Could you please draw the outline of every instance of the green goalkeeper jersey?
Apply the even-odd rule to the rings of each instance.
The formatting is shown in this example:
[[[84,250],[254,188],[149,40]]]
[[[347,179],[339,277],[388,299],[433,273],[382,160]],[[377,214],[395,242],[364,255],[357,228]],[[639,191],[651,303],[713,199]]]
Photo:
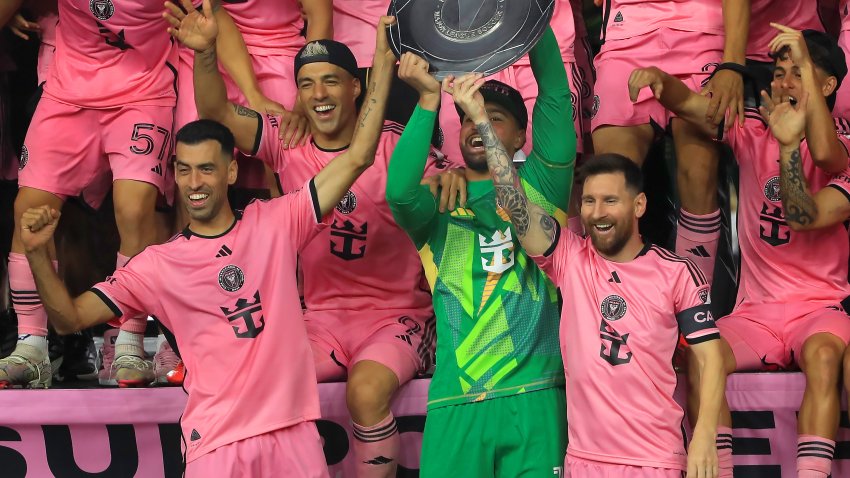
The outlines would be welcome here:
[[[492,180],[468,182],[468,199],[465,207],[439,214],[435,198],[426,187],[418,185],[424,170],[436,113],[417,107],[393,154],[388,174],[387,198],[396,220],[407,232],[419,250],[432,289],[437,325],[437,362],[429,393],[428,409],[511,395],[564,385],[564,374],[559,345],[559,302],[556,288],[523,250],[507,214],[498,205]],[[533,150],[518,172],[528,198],[542,207],[563,224],[572,182],[575,153],[575,137],[571,115],[570,93],[558,46],[550,30],[531,51],[532,68],[538,81],[539,93],[533,113]]]

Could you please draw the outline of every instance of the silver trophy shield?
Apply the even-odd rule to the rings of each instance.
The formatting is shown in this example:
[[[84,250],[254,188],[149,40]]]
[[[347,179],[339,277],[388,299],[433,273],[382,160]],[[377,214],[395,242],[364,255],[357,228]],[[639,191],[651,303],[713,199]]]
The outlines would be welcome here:
[[[440,80],[449,75],[459,76],[466,73],[475,72],[491,75],[511,65],[530,50],[548,26],[553,14],[555,0],[392,0],[387,14],[397,17],[397,23],[390,28],[390,46],[397,55],[406,52],[412,52],[424,58],[430,63],[433,75]]]

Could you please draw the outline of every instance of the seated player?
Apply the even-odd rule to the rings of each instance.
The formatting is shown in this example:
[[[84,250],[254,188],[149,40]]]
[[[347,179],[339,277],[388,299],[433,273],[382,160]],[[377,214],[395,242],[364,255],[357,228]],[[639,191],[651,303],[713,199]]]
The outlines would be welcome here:
[[[838,424],[841,359],[850,337],[850,322],[841,304],[850,292],[847,279],[848,245],[846,230],[839,224],[807,232],[793,231],[801,212],[783,202],[785,184],[780,160],[780,145],[761,115],[749,109],[743,126],[737,125],[724,132],[705,120],[708,99],[690,92],[680,81],[655,68],[635,70],[629,79],[632,98],[647,85],[664,106],[701,129],[706,137],[718,136],[731,147],[740,166],[739,234],[741,250],[741,268],[737,304],[730,315],[717,321],[723,344],[725,370],[776,370],[798,366],[806,376],[806,388],[798,417],[798,468],[799,476],[825,478],[830,474]],[[802,99],[806,94],[804,135],[797,160],[814,194],[829,186],[850,192],[850,185],[826,172],[843,163],[846,169],[849,140],[837,132],[829,110],[835,99],[835,91],[848,71],[843,54],[834,41],[821,32],[809,30],[802,33],[776,24],[779,33],[770,44],[777,61],[771,95],[773,105]],[[721,424],[728,427],[731,421],[726,404]],[[829,244],[830,254],[812,254]],[[692,373],[692,380],[698,380],[698,374]]]
[[[59,212],[47,205],[29,209],[23,216],[21,236],[33,273],[54,327],[63,334],[108,321],[123,321],[146,309],[156,314],[163,329],[172,336],[189,372],[184,385],[190,397],[181,421],[187,466],[186,477],[236,476],[268,476],[313,477],[328,477],[321,441],[313,421],[320,417],[317,388],[295,278],[298,255],[331,220],[330,214],[357,177],[373,163],[388,94],[387,81],[375,81],[365,95],[372,109],[360,116],[352,144],[298,190],[275,200],[251,203],[243,213],[230,209],[226,189],[236,181],[237,167],[233,157],[234,138],[225,126],[207,119],[188,124],[177,134],[176,183],[190,216],[189,227],[164,245],[149,247],[111,277],[73,300],[52,268],[47,246],[59,220]],[[178,20],[184,13],[169,3],[172,35],[186,39]],[[389,54],[376,68],[376,78],[385,79],[392,75],[394,62]],[[269,381],[267,370],[258,364],[294,364]],[[210,13],[194,23],[201,32],[216,27]],[[384,37],[378,44],[379,52],[389,51]],[[209,0],[205,0],[205,12],[210,12]],[[382,26],[392,21],[384,16]]]
[[[558,299],[554,286],[519,247],[516,233],[497,199],[497,193],[486,169],[484,140],[475,130],[472,116],[461,110],[460,144],[468,186],[466,206],[453,203],[444,212],[427,189],[419,184],[427,163],[430,132],[436,119],[441,95],[440,85],[428,72],[428,62],[407,52],[402,58],[399,75],[421,93],[419,104],[391,158],[387,196],[394,216],[416,245],[429,273],[437,319],[437,366],[429,389],[428,416],[424,432],[420,471],[422,478],[471,477],[561,476],[566,441],[563,367],[557,345]],[[560,182],[561,177],[572,178],[576,140],[570,115],[570,91],[555,34],[549,28],[531,51],[531,63],[540,93],[533,112],[534,146],[521,170],[522,182],[549,211],[563,220],[570,195],[570,181]],[[528,114],[520,92],[498,81],[487,81],[482,89],[491,116],[512,157],[525,143]]]
[[[689,476],[732,476],[731,452],[724,437],[715,434],[725,383],[718,331],[710,314],[710,288],[696,264],[661,248],[643,243],[636,224],[647,208],[640,168],[624,156],[610,154],[591,157],[581,168],[581,217],[589,237],[585,239],[562,227],[545,210],[528,199],[526,186],[512,165],[510,150],[503,145],[484,108],[477,84],[455,86],[455,98],[473,117],[486,148],[487,164],[492,175],[498,200],[510,217],[523,248],[560,289],[564,301],[561,316],[561,349],[565,367],[569,442],[565,467],[572,478],[624,477],[681,477],[685,470]],[[670,361],[681,331],[693,350],[703,375],[699,390],[703,403],[686,457],[682,409],[673,398],[678,379]],[[566,173],[553,179],[568,188],[572,178]]]
[[[154,2],[139,2],[118,6],[110,2],[91,2],[84,0],[59,0],[58,9],[61,26],[56,33],[56,49],[43,94],[27,133],[21,157],[18,194],[15,201],[15,217],[17,222],[26,209],[43,205],[59,210],[68,197],[77,196],[111,173],[116,222],[121,239],[117,262],[118,267],[147,246],[159,241],[154,206],[165,189],[164,171],[171,152],[172,117],[176,98],[173,66],[176,62],[176,49],[162,27],[160,15],[161,7]],[[10,285],[13,305],[19,320],[19,341],[14,353],[0,361],[0,388],[7,386],[45,387],[50,384],[51,368],[47,353],[47,318],[24,256],[20,236],[21,226],[16,222],[9,260]],[[114,377],[123,385],[145,385],[154,379],[153,364],[144,359],[143,336],[146,325],[145,314],[124,322],[116,342],[116,356],[113,366]]]
[[[300,268],[303,272],[307,330],[313,348],[318,381],[347,380],[347,402],[354,424],[353,450],[357,460],[358,477],[395,476],[400,435],[389,405],[395,391],[430,365],[433,346],[433,312],[428,289],[422,286],[422,267],[414,248],[406,240],[404,233],[394,222],[385,200],[387,164],[402,127],[386,122],[380,137],[375,166],[359,178],[337,207],[330,228],[315,237],[300,254]],[[196,51],[194,75],[196,101],[199,115],[219,121],[233,131],[238,149],[261,159],[277,171],[284,193],[295,190],[353,142],[358,119],[355,101],[361,90],[354,57],[346,46],[328,39],[308,43],[297,55],[295,67],[299,95],[313,134],[308,144],[289,149],[279,138],[280,118],[258,113],[244,106],[228,103],[223,82],[215,61],[215,30],[180,39]],[[381,49],[385,32],[381,27],[374,62],[382,64],[396,61],[391,51]],[[361,115],[377,115],[372,104],[364,102]],[[369,82],[390,82],[391,74],[381,77],[373,73]],[[188,25],[201,15],[196,11],[182,20]],[[432,160],[433,170],[442,165]]]

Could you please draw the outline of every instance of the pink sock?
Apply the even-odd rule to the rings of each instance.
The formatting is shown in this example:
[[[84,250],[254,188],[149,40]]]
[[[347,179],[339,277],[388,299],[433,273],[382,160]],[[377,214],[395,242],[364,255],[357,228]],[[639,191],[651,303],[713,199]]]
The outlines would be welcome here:
[[[579,216],[568,217],[567,226],[570,231],[580,236],[584,236],[585,232],[583,225]]]
[[[705,276],[708,284],[712,283],[715,261],[715,257],[720,236],[721,223],[719,210],[706,215],[697,215],[689,213],[681,208],[677,230],[677,236],[675,248],[678,255],[691,259],[701,270]]]
[[[718,458],[719,470],[718,478],[733,478],[732,439],[732,428],[718,425],[716,442]]]
[[[9,280],[11,292],[12,304],[18,319],[18,335],[24,335],[28,334],[45,337],[47,333],[47,315],[37,291],[33,275],[25,255],[18,253],[9,253]],[[54,270],[58,269],[58,264],[53,260]]]
[[[121,331],[137,334],[141,334],[143,336],[146,330],[147,320],[145,316],[128,318],[120,327]],[[116,270],[124,267],[131,258],[127,256],[123,255],[119,252],[117,255],[116,264]]]
[[[835,448],[835,441],[822,437],[811,435],[800,435],[798,438],[797,453],[797,466],[798,478],[826,478],[830,475],[832,468],[832,464]]]
[[[400,441],[396,422],[391,412],[389,415],[376,425],[365,427],[353,422],[353,450],[356,461],[356,478],[387,478],[396,476],[397,463],[396,459],[399,453]]]

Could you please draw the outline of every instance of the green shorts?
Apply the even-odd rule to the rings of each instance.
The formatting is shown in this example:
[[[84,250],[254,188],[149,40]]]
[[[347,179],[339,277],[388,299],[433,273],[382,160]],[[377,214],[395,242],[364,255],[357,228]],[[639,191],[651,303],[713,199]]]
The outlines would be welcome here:
[[[558,387],[511,396],[438,408],[427,413],[420,464],[420,478],[442,478],[454,476],[469,478],[500,478],[531,477],[550,478],[563,475],[562,471],[567,443],[565,388]]]

